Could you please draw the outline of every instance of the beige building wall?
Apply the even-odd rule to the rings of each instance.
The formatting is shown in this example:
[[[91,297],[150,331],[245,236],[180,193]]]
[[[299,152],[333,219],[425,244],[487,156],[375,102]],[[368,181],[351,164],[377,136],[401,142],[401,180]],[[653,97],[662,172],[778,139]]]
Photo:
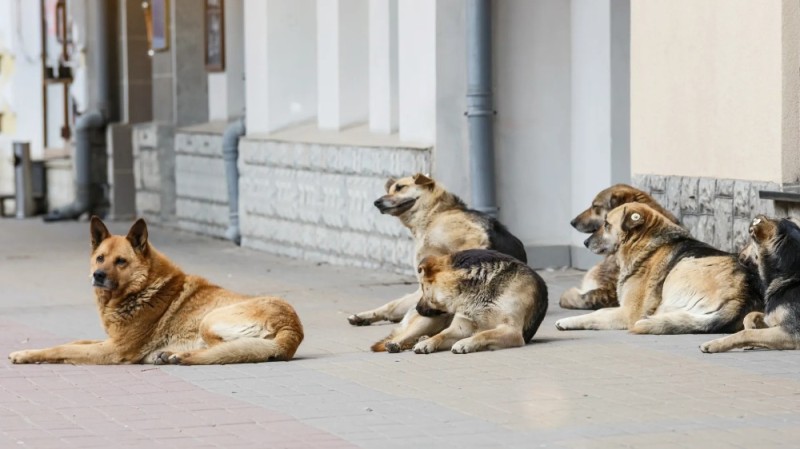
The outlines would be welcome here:
[[[797,152],[797,14],[797,2],[738,0],[638,0],[631,3],[631,162],[633,173],[722,178],[779,182],[791,180],[793,168],[781,166],[787,150]]]

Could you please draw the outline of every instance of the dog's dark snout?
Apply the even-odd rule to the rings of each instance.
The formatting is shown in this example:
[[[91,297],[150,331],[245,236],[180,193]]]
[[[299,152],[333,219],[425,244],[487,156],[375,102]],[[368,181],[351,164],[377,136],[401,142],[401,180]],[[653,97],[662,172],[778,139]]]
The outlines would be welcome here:
[[[382,201],[381,197],[373,202],[374,206],[379,207],[380,207]]]
[[[591,237],[588,238],[583,242],[585,247],[587,247],[588,248],[590,244]]]
[[[576,226],[577,222],[577,218],[574,219],[570,221],[570,225],[574,228]]]
[[[93,277],[95,281],[102,282],[106,280],[107,275],[105,271],[101,270],[97,270],[93,273]]]

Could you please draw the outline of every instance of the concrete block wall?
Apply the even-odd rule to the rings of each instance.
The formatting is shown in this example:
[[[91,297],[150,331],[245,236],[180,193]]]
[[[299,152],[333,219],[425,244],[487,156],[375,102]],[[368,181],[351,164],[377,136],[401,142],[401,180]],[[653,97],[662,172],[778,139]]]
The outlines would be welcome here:
[[[759,214],[774,216],[776,211],[772,201],[759,199],[758,190],[779,190],[780,186],[776,183],[766,182],[698,177],[647,175],[634,175],[632,181],[633,185],[648,193],[666,208],[674,213],[691,232],[694,237],[726,251],[738,252],[748,241],[748,229],[753,217]]]
[[[157,123],[146,123],[139,125],[135,125],[133,129],[133,156],[134,176],[136,192],[136,207],[137,215],[155,223],[169,223],[173,221],[175,216],[175,181],[174,158],[174,126]]]
[[[430,171],[432,152],[428,149],[343,146],[244,138],[240,141],[240,217],[243,246],[263,250],[281,255],[315,261],[371,268],[379,268],[406,273],[412,273],[413,247],[409,232],[396,218],[380,214],[372,203],[384,193],[385,180],[390,177]]]
[[[210,132],[179,130],[175,137],[176,159],[175,163],[176,179],[176,212],[177,224],[182,229],[223,238],[229,222],[229,211],[225,169],[222,153],[222,133],[209,131]]]

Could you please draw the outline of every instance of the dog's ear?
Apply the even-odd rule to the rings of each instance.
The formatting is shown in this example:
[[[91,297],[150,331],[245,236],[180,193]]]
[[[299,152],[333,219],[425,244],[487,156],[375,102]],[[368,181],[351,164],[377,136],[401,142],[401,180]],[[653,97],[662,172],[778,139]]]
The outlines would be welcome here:
[[[413,176],[414,182],[417,185],[421,186],[425,186],[431,188],[434,186],[435,183],[436,182],[427,176],[421,173],[418,173]]]
[[[637,228],[645,223],[646,218],[644,213],[634,210],[628,212],[627,207],[623,209],[623,220],[621,224],[621,229],[625,232],[629,232],[632,230]]]
[[[386,181],[385,186],[385,190],[388,194],[392,185],[394,185],[397,181],[395,178],[391,177]]]
[[[619,190],[612,193],[609,199],[609,211],[624,204],[626,204],[634,201],[632,193],[624,190]]]
[[[111,235],[107,228],[104,224],[101,219],[96,216],[92,216],[90,222],[90,239],[92,250],[96,249],[102,241],[111,236]]]
[[[131,227],[126,238],[131,244],[135,251],[146,255],[148,248],[148,233],[147,226],[144,220],[140,218]]]
[[[773,237],[775,233],[776,227],[770,219],[763,215],[758,215],[752,221],[749,229],[749,233],[752,239],[757,242],[763,242]]]

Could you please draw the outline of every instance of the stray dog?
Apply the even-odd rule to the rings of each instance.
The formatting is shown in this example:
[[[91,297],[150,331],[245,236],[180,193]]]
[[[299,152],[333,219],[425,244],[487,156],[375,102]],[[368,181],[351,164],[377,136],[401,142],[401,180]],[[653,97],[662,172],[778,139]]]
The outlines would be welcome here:
[[[429,317],[445,314],[453,315],[452,321],[448,327],[430,338],[421,339],[413,348],[416,353],[426,354],[449,349],[454,353],[462,354],[485,350],[492,350],[523,346],[531,340],[539,327],[547,311],[548,301],[546,284],[538,274],[525,264],[511,257],[495,251],[472,249],[445,256],[427,256],[419,266],[423,295],[416,307],[417,313]]]
[[[789,219],[775,220],[759,215],[753,221],[749,229],[751,241],[740,254],[740,260],[754,264],[757,268],[765,301],[765,313],[754,311],[744,317],[744,330],[732,335],[713,340],[702,344],[700,350],[706,353],[723,352],[738,348],[763,348],[775,350],[793,350],[800,349],[800,228],[796,221]]]
[[[573,309],[589,309],[594,310],[607,307],[618,307],[616,287],[619,268],[613,255],[606,254],[603,260],[592,268],[585,274],[580,288],[573,287],[562,294],[559,304],[562,308]],[[592,234],[603,225],[607,213],[618,206],[633,202],[646,204],[666,217],[674,223],[679,224],[678,219],[660,205],[648,194],[640,190],[625,184],[616,184],[598,193],[592,201],[591,206],[574,218],[570,223],[579,232]]]
[[[386,194],[373,203],[382,213],[395,216],[411,231],[415,246],[415,258],[413,262],[415,267],[427,256],[441,256],[468,249],[493,249],[514,257],[523,262],[528,262],[523,243],[514,236],[496,219],[486,214],[468,209],[462,200],[425,175],[417,174],[412,177],[388,180],[385,185]],[[438,333],[449,324],[449,316],[429,318],[420,316],[414,309],[423,293],[419,290],[375,309],[349,316],[348,321],[354,325],[366,325],[383,320],[394,322],[402,321],[401,326],[388,337],[372,346],[373,351],[387,350],[394,352],[410,348],[420,336]]]
[[[739,264],[736,255],[721,251],[692,238],[689,232],[650,207],[640,203],[630,203],[616,208],[609,213],[603,226],[584,242],[594,253],[614,253],[620,270],[617,290],[620,307],[601,309],[585,315],[561,319],[555,324],[559,330],[604,329],[626,329],[639,334],[667,334],[728,332],[740,329],[743,316],[761,306],[757,280],[752,272]]]
[[[273,297],[249,297],[233,293],[212,284],[200,277],[185,274],[149,243],[146,223],[141,219],[135,222],[126,236],[111,235],[99,217],[92,217],[90,227],[91,245],[90,274],[102,323],[108,335],[106,340],[79,341],[46,349],[17,351],[10,354],[9,359],[14,363],[123,364],[142,363],[195,365],[259,362],[291,359],[304,337],[301,323],[293,308],[286,301]]]

